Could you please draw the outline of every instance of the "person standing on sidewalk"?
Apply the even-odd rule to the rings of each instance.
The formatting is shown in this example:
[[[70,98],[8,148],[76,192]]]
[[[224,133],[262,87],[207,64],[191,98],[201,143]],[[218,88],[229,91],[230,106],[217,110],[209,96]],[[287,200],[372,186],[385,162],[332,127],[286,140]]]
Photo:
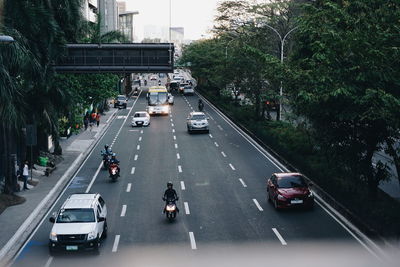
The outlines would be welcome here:
[[[100,114],[99,111],[96,115],[96,121],[97,127],[99,127],[100,119]]]
[[[28,161],[25,161],[23,169],[23,173],[24,185],[23,189],[25,190],[29,190],[29,188],[27,186],[27,182],[29,174],[29,168]]]
[[[84,125],[86,131],[87,129],[89,124],[89,120],[88,116],[85,115],[84,120]]]

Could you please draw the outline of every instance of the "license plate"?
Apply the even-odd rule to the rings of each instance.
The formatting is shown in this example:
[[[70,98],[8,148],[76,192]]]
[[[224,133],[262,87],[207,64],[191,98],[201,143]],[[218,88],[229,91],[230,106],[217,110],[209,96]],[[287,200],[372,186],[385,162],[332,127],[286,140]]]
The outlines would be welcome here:
[[[303,202],[303,200],[291,200],[291,204],[302,204]]]
[[[73,251],[78,250],[78,246],[66,246],[66,250],[71,251]]]

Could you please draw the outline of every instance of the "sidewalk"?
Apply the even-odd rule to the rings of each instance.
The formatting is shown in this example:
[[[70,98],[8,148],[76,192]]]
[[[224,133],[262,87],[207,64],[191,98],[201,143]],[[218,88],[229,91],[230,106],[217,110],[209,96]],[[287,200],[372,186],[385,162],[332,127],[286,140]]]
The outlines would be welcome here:
[[[14,255],[29,236],[32,230],[33,230],[50,207],[58,195],[87,156],[98,139],[111,123],[113,118],[118,109],[111,108],[101,118],[99,127],[94,126],[91,132],[90,127],[86,130],[81,130],[80,134],[75,134],[64,140],[59,140],[63,151],[62,156],[63,160],[56,165],[56,169],[48,176],[37,176],[33,175],[33,178],[39,182],[36,187],[30,187],[30,191],[22,191],[15,194],[25,198],[27,200],[22,204],[9,207],[0,215],[0,267],[4,260],[8,260]],[[42,208],[38,209],[39,205]],[[47,201],[42,200],[47,199]]]

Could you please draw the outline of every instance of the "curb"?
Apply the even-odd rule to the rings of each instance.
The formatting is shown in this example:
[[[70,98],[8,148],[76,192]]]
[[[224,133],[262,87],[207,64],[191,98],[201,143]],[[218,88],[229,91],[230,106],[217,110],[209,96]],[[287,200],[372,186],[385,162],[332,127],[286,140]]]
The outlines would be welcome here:
[[[114,117],[107,126],[103,128],[99,137],[95,139],[86,151],[81,153],[55,185],[32,212],[6,244],[0,249],[0,265],[5,266],[11,263],[14,257],[18,254],[25,243],[31,236],[33,232],[52,206],[64,189],[69,183],[79,169],[82,164],[91,153],[110,127],[112,121],[115,117],[116,111],[109,117]]]
[[[366,243],[375,250],[378,251],[381,256],[385,256],[385,255],[381,248],[368,238],[370,238],[383,243],[388,246],[391,246],[389,242],[373,229],[364,223],[363,223],[361,219],[337,201],[327,192],[313,182],[313,186],[312,188],[320,205],[335,215],[327,213],[330,215],[341,224],[344,224],[351,230],[345,229],[353,232],[352,235],[356,234]],[[205,100],[211,106],[221,113],[252,139],[269,154],[272,154],[271,163],[279,165],[288,171],[300,172],[299,170],[278,154],[253,133],[229,115],[225,113],[222,109],[218,107],[207,97],[203,95],[197,90],[197,95]],[[310,181],[312,181],[309,177],[304,177]]]

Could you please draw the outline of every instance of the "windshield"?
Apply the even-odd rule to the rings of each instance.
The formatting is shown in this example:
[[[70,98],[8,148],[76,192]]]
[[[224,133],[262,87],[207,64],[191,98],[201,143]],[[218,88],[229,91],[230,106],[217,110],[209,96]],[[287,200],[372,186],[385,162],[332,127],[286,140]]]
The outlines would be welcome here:
[[[146,117],[146,114],[144,113],[135,113],[134,117]]]
[[[303,177],[301,176],[287,176],[289,177],[285,177],[278,179],[277,183],[279,188],[292,188],[307,187],[307,185]]]
[[[167,92],[151,92],[149,96],[149,105],[162,105],[167,103],[167,101],[168,97]]]
[[[120,96],[116,99],[121,100],[126,100],[126,98],[122,96],[120,98]]]
[[[91,222],[95,222],[95,218],[93,209],[66,209],[61,211],[57,218],[57,223],[78,223]]]
[[[205,115],[193,115],[192,118],[192,120],[202,120],[206,119]]]

